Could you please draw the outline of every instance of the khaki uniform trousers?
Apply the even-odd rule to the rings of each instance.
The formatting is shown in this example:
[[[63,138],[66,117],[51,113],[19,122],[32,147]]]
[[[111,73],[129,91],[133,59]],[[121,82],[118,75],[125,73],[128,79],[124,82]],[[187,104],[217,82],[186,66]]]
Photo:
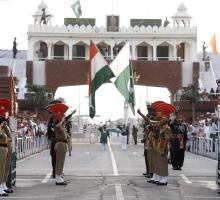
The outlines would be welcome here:
[[[151,173],[155,173],[155,158],[154,160],[155,156],[154,149],[150,148],[148,150],[147,148],[148,162],[149,172]]]
[[[5,176],[5,174],[6,170],[5,172],[6,164],[7,156],[8,152],[8,148],[6,147],[0,147],[0,184],[1,184],[6,181],[4,180]]]
[[[10,141],[8,144],[8,151],[6,161],[5,167],[5,171],[4,182],[7,182],[7,178],[9,173],[11,161],[12,151],[12,144]]]
[[[55,146],[56,158],[56,167],[55,171],[56,175],[60,175],[62,174],[65,160],[65,158],[67,150],[67,143],[61,142],[57,142]]]
[[[162,155],[160,151],[158,149],[157,154],[157,163],[158,161],[157,169],[156,173],[160,176],[168,176],[168,164],[167,151]]]

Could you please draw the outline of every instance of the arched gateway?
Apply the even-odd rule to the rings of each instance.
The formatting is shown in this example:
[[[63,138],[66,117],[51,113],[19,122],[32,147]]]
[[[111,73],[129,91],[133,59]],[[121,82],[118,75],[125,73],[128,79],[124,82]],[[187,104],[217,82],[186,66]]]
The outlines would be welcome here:
[[[79,19],[73,18],[65,18],[64,22],[65,26],[52,26],[51,23],[44,24],[38,23],[39,15],[33,15],[34,19],[34,24],[28,26],[28,49],[26,70],[27,74],[27,84],[45,85],[49,92],[55,93],[56,89],[61,86],[87,84],[87,80],[89,52],[89,44],[91,39],[96,44],[105,58],[109,63],[114,58],[126,42],[129,41],[131,52],[131,57],[135,78],[135,84],[140,85],[166,87],[173,95],[180,87],[185,87],[197,81],[199,77],[199,64],[197,58],[197,49],[196,45],[197,39],[197,28],[190,25],[191,16],[187,13],[187,9],[182,3],[178,8],[176,14],[172,16],[173,21],[173,25],[162,26],[162,19],[130,19],[130,27],[117,27],[117,31],[112,31],[104,27],[96,27],[94,18]],[[48,14],[47,5],[38,6],[45,9]],[[40,9],[35,13],[41,13]],[[52,15],[49,16],[51,21]]]

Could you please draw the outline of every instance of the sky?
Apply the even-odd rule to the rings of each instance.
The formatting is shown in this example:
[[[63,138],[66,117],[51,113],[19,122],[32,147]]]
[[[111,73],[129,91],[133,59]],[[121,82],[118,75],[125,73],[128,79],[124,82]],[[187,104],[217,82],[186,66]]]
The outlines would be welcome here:
[[[219,19],[220,19],[219,4],[219,0],[152,0],[128,0],[80,0],[82,8],[83,17],[92,17],[96,18],[96,24],[99,26],[106,24],[106,16],[111,14],[120,15],[120,26],[128,26],[130,18],[161,18],[163,21],[167,17],[170,22],[172,22],[171,16],[175,14],[179,5],[183,2],[188,9],[188,13],[192,16],[192,25],[198,26],[198,51],[202,51],[202,43],[205,42],[208,44],[213,34],[216,33],[217,47],[220,36]],[[27,36],[28,24],[33,24],[34,21],[32,16],[37,10],[37,6],[40,4],[41,0],[0,0],[0,24],[1,30],[0,45],[0,49],[12,49],[13,38],[17,36],[18,49],[27,49]],[[52,25],[63,25],[64,19],[66,17],[75,17],[73,12],[70,7],[75,0],[43,0],[48,6],[48,11],[53,14]]]
[[[198,52],[202,52],[202,46],[203,42],[209,43],[211,38],[214,33],[216,34],[217,46],[220,40],[220,30],[219,21],[220,17],[219,6],[219,0],[151,0],[80,0],[83,14],[81,17],[96,18],[96,26],[106,25],[106,15],[120,15],[120,26],[128,27],[131,18],[160,19],[164,21],[166,16],[172,26],[172,17],[177,11],[178,6],[183,2],[192,18],[191,24],[197,27],[198,40],[197,45]],[[41,3],[41,0],[0,0],[0,25],[1,29],[0,34],[0,49],[12,49],[13,43],[13,38],[16,37],[18,45],[18,50],[27,49],[28,40],[27,39],[28,24],[33,24],[34,20],[32,16],[37,10],[38,5]],[[101,99],[97,98],[97,114],[99,114],[105,119],[110,117],[115,118],[123,117],[123,99],[113,85],[103,84],[96,93],[96,95],[106,97]],[[82,88],[85,86],[80,86],[80,98],[78,94],[79,88],[75,87],[59,89],[56,94],[56,97],[62,96],[67,99],[68,104],[78,107],[78,114],[88,114],[88,107],[87,88]],[[48,11],[54,16],[52,19],[52,25],[63,25],[65,17],[70,18],[75,17],[73,12],[71,6],[75,0],[43,0],[48,6]],[[145,108],[145,103],[148,99],[151,103],[155,100],[163,100],[167,102],[169,101],[169,92],[165,89],[162,90],[158,88],[149,88],[146,95],[146,88],[135,87],[135,91],[137,99],[136,101],[137,107]],[[109,91],[111,91],[114,95],[115,99],[107,99],[108,95],[103,95]],[[120,107],[120,110],[115,109],[116,105]]]

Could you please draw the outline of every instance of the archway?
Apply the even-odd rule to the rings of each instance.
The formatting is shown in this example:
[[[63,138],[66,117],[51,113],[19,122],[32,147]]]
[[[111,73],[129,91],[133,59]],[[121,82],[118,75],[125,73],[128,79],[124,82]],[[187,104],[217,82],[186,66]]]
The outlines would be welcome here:
[[[174,53],[174,48],[170,43],[166,42],[163,42],[157,46],[157,56],[158,60],[169,60],[170,57],[173,57]]]
[[[120,94],[116,88],[113,83],[105,83],[97,90],[96,95],[96,112],[99,117],[89,121],[105,121],[110,119],[112,121],[124,118],[124,97]],[[87,117],[89,116],[88,89],[88,85],[74,85],[76,86],[60,87],[57,89],[55,95],[55,99],[60,97],[65,99],[68,105],[72,107],[72,109],[77,109],[76,115]],[[135,109],[137,110],[138,108],[142,110],[146,113],[146,101],[151,103],[155,101],[161,100],[170,103],[171,101],[171,97],[170,93],[168,89],[164,87],[155,87],[151,86],[135,85],[135,96],[136,104]],[[129,116],[132,118],[137,118],[138,116],[136,113],[134,117],[131,111],[129,111]]]
[[[88,52],[89,48],[87,44],[81,41],[78,42],[72,46],[72,59],[75,60],[85,60],[86,58],[87,56],[88,58]]]
[[[62,41],[60,41],[56,42],[53,46],[53,58],[55,59],[59,59],[64,60],[68,59],[68,45]]]
[[[153,60],[151,59],[153,56],[153,47],[147,43],[145,42],[143,42],[139,44],[136,47],[137,59],[140,60]]]
[[[37,42],[34,44],[34,49],[35,55],[34,53],[36,60],[45,60],[48,56],[48,47],[46,42],[41,40]]]

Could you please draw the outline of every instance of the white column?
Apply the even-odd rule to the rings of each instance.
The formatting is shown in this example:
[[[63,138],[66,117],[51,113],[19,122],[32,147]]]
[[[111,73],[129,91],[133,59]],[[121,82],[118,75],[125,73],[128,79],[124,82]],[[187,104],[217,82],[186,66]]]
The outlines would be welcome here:
[[[173,54],[175,61],[177,58],[177,43],[175,43],[174,46],[174,54]]]
[[[111,44],[111,50],[110,55],[112,61],[114,59],[113,50],[114,44]]]
[[[48,59],[51,59],[52,49],[52,42],[49,42],[48,45]]]
[[[69,60],[72,60],[72,46],[73,46],[71,41],[69,44]]]
[[[157,46],[155,42],[153,45],[153,60],[156,61],[157,57],[156,59],[157,55]]]
[[[136,52],[136,47],[134,43],[132,43],[132,55],[131,56],[132,60],[136,60],[137,59]]]
[[[193,61],[198,61],[197,54],[197,45],[196,41],[193,41],[189,44],[192,44],[190,46],[191,58],[189,58]]]
[[[33,61],[36,53],[35,54],[33,42],[29,39],[28,40],[28,44],[27,59],[29,61]]]

